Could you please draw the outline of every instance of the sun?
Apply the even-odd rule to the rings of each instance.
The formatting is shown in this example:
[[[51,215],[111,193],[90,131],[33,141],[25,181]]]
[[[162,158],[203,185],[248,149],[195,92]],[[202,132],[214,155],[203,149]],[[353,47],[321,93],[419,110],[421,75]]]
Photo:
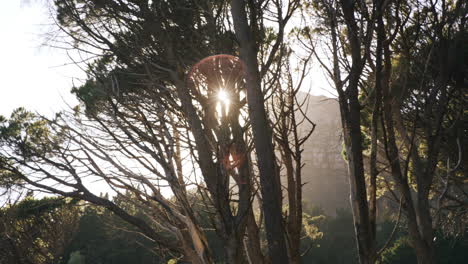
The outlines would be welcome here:
[[[230,97],[229,93],[225,90],[223,89],[219,89],[217,93],[217,99],[216,110],[220,116],[225,116],[228,114],[230,105]]]
[[[226,90],[220,89],[218,92],[217,96],[220,103],[222,103],[228,105],[230,100],[229,98],[229,94],[225,91]]]

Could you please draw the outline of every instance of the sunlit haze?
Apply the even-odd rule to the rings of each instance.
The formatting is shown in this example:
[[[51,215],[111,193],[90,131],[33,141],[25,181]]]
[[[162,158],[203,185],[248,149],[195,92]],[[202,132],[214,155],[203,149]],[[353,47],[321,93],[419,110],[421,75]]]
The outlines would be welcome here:
[[[0,33],[2,37],[0,44],[0,74],[1,78],[0,115],[8,115],[16,108],[21,107],[44,114],[51,114],[67,107],[67,103],[72,106],[76,104],[76,100],[70,92],[73,83],[79,82],[77,78],[83,78],[84,74],[74,65],[70,64],[70,60],[65,51],[48,47],[46,41],[46,33],[50,33],[53,29],[53,21],[49,16],[48,5],[43,1],[8,0],[3,2],[0,11]]]

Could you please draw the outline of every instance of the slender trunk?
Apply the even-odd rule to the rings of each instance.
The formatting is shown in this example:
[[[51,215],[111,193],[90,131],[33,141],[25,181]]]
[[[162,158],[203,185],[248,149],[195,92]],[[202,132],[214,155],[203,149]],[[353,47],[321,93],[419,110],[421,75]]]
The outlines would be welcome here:
[[[390,78],[392,66],[391,57],[391,53],[389,45],[385,45],[383,50],[384,54],[385,71],[383,77],[384,118],[385,128],[388,134],[387,143],[387,153],[390,164],[393,177],[396,182],[401,194],[404,196],[406,209],[408,217],[408,228],[409,234],[414,244],[415,251],[419,264],[425,263],[432,264],[436,263],[433,241],[433,233],[428,196],[432,177],[425,177],[423,167],[418,153],[417,148],[413,148],[411,154],[418,192],[417,193],[417,205],[415,206],[412,198],[407,176],[403,174],[400,164],[399,150],[396,141],[396,128],[399,123],[394,121],[394,114],[399,109],[393,109],[395,105],[390,89]]]
[[[356,236],[358,249],[359,258],[361,264],[373,264],[372,258],[373,255],[369,248],[372,246],[368,209],[367,196],[365,188],[365,184],[364,173],[362,165],[359,161],[359,156],[363,153],[356,149],[356,145],[359,140],[355,139],[356,135],[350,132],[346,137],[348,142],[346,147],[348,162],[348,167],[350,178],[350,194],[351,205],[353,212],[353,217]]]
[[[430,210],[429,201],[426,195],[426,198],[418,199],[418,207],[419,227],[421,235],[422,245],[423,243],[422,250],[422,254],[418,254],[418,263],[427,263],[432,264],[436,263],[435,257],[435,253],[434,242],[433,237],[434,237],[432,225],[432,218],[430,214]]]
[[[246,251],[248,255],[248,260],[250,264],[262,264],[266,263],[265,258],[262,252],[260,244],[259,228],[255,220],[253,209],[251,208],[248,215],[247,224],[247,238],[245,243]]]
[[[374,98],[374,102],[372,110],[371,129],[371,142],[370,165],[369,196],[369,209],[370,235],[370,261],[375,262],[377,257],[376,238],[377,199],[377,184],[376,182],[378,174],[377,161],[378,143],[377,139],[378,135],[378,128],[381,105],[382,87],[383,63],[383,48],[385,37],[385,30],[383,20],[383,0],[382,0],[377,3],[377,43],[376,52]]]
[[[292,243],[294,243],[294,251],[291,255],[293,263],[301,263],[301,255],[300,248],[301,236],[303,215],[302,198],[302,168],[303,164],[302,163],[301,154],[296,157],[296,170],[295,172],[296,176],[295,180],[296,198],[295,200],[297,204],[296,207],[296,228],[294,234],[294,239]],[[300,146],[296,144],[296,153],[300,153],[302,151]],[[297,131],[295,131],[296,143],[298,142],[297,135]]]
[[[298,223],[298,219],[297,196],[296,184],[294,170],[293,161],[291,153],[288,153],[286,147],[282,154],[283,158],[283,162],[286,168],[288,200],[289,209],[287,226],[288,232],[289,244],[288,242],[289,249],[290,263],[295,264],[300,263],[300,252],[299,254],[300,246],[300,237],[298,231],[300,231],[300,223]]]
[[[359,94],[359,82],[363,66],[361,43],[359,36],[359,30],[354,13],[354,8],[355,2],[348,0],[341,0],[340,2],[348,32],[347,37],[349,41],[351,50],[352,65],[349,75],[348,86],[345,92],[339,92],[340,109],[342,116],[342,123],[347,153],[349,172],[350,176],[351,198],[351,203],[353,211],[353,217],[357,241],[359,258],[361,264],[373,264],[375,259],[374,241],[372,238],[371,224],[369,218],[369,210],[363,162],[363,153],[361,129],[361,106],[358,98]],[[372,34],[368,31],[367,34]]]
[[[361,57],[360,45],[356,35],[357,30],[353,13],[352,8],[348,2],[342,0],[341,4],[346,19],[348,30],[348,37],[351,43],[353,65],[349,77],[349,82],[346,92],[343,89],[344,84],[341,79],[338,55],[337,10],[331,7],[329,11],[332,42],[333,58],[333,81],[337,90],[340,109],[340,115],[347,160],[350,189],[350,201],[353,214],[353,219],[360,263],[374,263],[370,257],[376,254],[370,254],[368,249],[372,242],[371,237],[366,190],[362,154],[362,141],[360,127],[360,105],[358,99],[358,84],[360,72]]]
[[[417,210],[415,207],[411,195],[411,191],[408,185],[403,187],[397,186],[404,197],[406,205],[406,209],[408,216],[408,226],[409,234],[414,244],[415,253],[419,264],[424,263],[435,263],[435,251],[432,238],[433,237],[432,230],[432,220],[430,220],[430,208],[427,199],[421,199],[428,196],[418,193],[418,201]],[[424,179],[424,167],[418,152],[417,151],[419,144],[418,139],[411,140],[410,136],[405,129],[401,114],[398,110],[399,106],[393,103],[386,111],[392,111],[391,117],[395,118],[392,123],[401,138],[407,147],[408,151],[411,151],[410,156],[412,160],[413,166],[412,170],[414,175],[418,178],[418,182]],[[423,191],[422,186],[417,186],[419,190]],[[384,104],[390,104],[391,100],[387,99],[388,101]],[[419,231],[419,230],[426,230],[425,234]],[[394,178],[402,178],[402,176],[394,176]],[[423,224],[427,226],[424,229],[422,226]],[[416,146],[411,147],[412,143]],[[421,219],[426,219],[425,221],[421,221]],[[430,233],[426,231],[431,229]]]
[[[269,249],[269,253],[272,263],[284,264],[288,263],[287,249],[286,244],[282,213],[278,197],[280,197],[277,175],[274,152],[272,141],[272,133],[268,122],[264,105],[264,97],[261,88],[261,84],[260,75],[258,67],[257,56],[255,45],[247,19],[245,7],[245,2],[241,0],[232,0],[231,9],[236,35],[240,45],[240,56],[245,65],[245,73],[247,92],[247,97],[250,121],[251,121],[260,175],[261,190],[263,201],[263,207],[265,218],[265,225]]]
[[[264,264],[264,257],[261,250],[260,241],[259,230],[255,220],[252,202],[252,193],[253,179],[251,171],[252,168],[251,161],[248,154],[248,148],[244,138],[244,132],[239,122],[240,114],[240,101],[239,96],[232,95],[231,102],[232,106],[229,113],[229,122],[232,132],[232,143],[235,145],[234,150],[235,154],[240,161],[237,168],[237,183],[239,190],[239,202],[237,214],[235,218],[236,222],[235,227],[237,233],[241,234],[238,239],[238,244],[239,250],[245,252],[246,261],[253,263]],[[245,234],[246,235],[245,242],[244,240]]]
[[[243,240],[242,239],[238,234],[231,234],[231,236],[227,237],[226,240],[225,251],[226,249],[226,263],[231,264],[245,263],[243,253],[243,248],[242,243],[238,242]]]
[[[407,213],[408,228],[408,232],[410,237],[413,242],[414,247],[416,256],[419,264],[436,264],[435,253],[432,242],[428,244],[424,239],[420,230],[420,223],[418,223],[418,218],[412,197],[410,187],[406,181],[397,181],[397,187],[400,191],[403,196],[405,203],[405,210]],[[392,175],[393,173],[393,169],[392,167]]]
[[[407,179],[401,172],[400,162],[395,138],[391,116],[391,110],[387,99],[387,102],[384,106],[384,116],[388,137],[387,141],[388,149],[387,153],[391,168],[392,176],[397,184],[397,188],[403,197],[405,202],[405,211],[407,212],[408,226],[409,234],[414,244],[415,251],[419,264],[432,264],[436,263],[434,255],[434,250],[432,244],[432,237],[430,242],[425,240],[422,232],[420,232],[421,222],[417,219],[421,217],[421,208],[422,204],[418,204],[418,209],[415,208],[411,194],[411,190],[408,184]]]

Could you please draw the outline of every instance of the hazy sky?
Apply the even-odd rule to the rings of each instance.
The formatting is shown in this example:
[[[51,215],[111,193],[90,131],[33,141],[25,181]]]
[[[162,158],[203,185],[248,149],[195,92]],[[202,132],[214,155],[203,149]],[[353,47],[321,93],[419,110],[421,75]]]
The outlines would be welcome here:
[[[51,114],[67,107],[67,103],[73,106],[78,102],[70,93],[73,81],[79,83],[76,78],[84,77],[83,72],[73,65],[68,65],[70,60],[65,51],[53,48],[47,46],[45,34],[54,30],[53,21],[49,16],[48,8],[46,3],[52,1],[42,0],[0,0],[2,4],[0,10],[0,79],[0,115],[9,115],[13,109],[22,106],[30,110],[39,112],[43,114]],[[312,70],[312,77],[304,84],[303,89],[308,90],[312,87],[311,93],[316,94],[331,95],[323,89],[328,85],[319,68]]]
[[[13,109],[23,106],[30,110],[46,114],[50,114],[66,107],[65,101],[72,105],[76,105],[76,101],[70,93],[72,82],[72,77],[84,77],[83,73],[73,65],[62,66],[70,61],[64,50],[53,49],[43,45],[46,39],[44,34],[50,32],[53,21],[49,18],[47,6],[41,0],[31,1],[28,5],[26,0],[1,0],[0,17],[0,98],[0,115],[9,115]]]

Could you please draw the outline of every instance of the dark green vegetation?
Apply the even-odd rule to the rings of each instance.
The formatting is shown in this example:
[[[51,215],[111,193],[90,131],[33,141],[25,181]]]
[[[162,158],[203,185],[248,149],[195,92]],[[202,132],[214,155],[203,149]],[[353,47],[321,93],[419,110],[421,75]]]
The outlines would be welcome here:
[[[297,264],[302,262],[341,263],[458,263],[465,255],[468,199],[466,147],[468,143],[466,93],[468,70],[467,1],[397,0],[354,1],[350,0],[274,0],[270,1],[214,0],[55,0],[52,9],[60,34],[55,44],[78,54],[77,64],[86,71],[88,78],[71,90],[80,101],[78,106],[48,118],[21,108],[14,111],[9,118],[0,117],[0,181],[2,193],[2,263],[103,263],[128,262]],[[311,161],[320,164],[320,179],[335,175],[329,171],[337,160],[309,150],[306,142],[315,138],[324,146],[336,150],[336,142],[322,133],[314,133],[317,124],[307,114],[314,105],[300,91],[308,87],[308,75],[317,65],[321,66],[336,94],[339,111],[339,133],[347,166],[351,211],[337,210],[335,216],[322,216],[322,211],[304,206],[304,201],[314,205],[316,196],[303,193],[308,179],[304,164]],[[54,196],[35,201],[30,190]],[[99,189],[108,191],[113,195],[97,195]]]
[[[77,230],[77,226],[80,219],[80,213],[76,201],[69,201],[59,198],[46,198],[38,200],[28,196],[20,202],[12,206],[0,209],[0,263],[58,263],[65,249],[73,238]]]
[[[146,263],[150,264],[167,263],[174,258],[162,256],[151,241],[137,233],[136,229],[109,211],[92,205],[87,205],[70,200],[51,198],[35,199],[28,197],[13,207],[1,209],[1,240],[0,263],[24,263],[91,264],[97,263],[106,264]],[[308,238],[303,240],[302,247],[306,253],[301,259],[303,263],[334,264],[349,264],[358,263],[355,246],[351,212],[338,209],[334,217],[325,216],[322,210],[316,207],[305,206],[306,220],[304,227]],[[467,245],[467,237],[445,236],[441,233],[437,233],[436,247],[442,254],[438,256],[439,263],[448,264],[462,263],[468,256]],[[380,263],[385,264],[397,263],[411,264],[416,262],[416,257],[412,249],[411,241],[404,230],[398,230],[392,243],[383,253]],[[216,263],[223,263],[223,250],[216,235],[208,231],[207,237],[216,259]],[[380,236],[378,240],[380,244],[385,243],[394,227],[394,221],[383,220],[378,226]],[[128,207],[124,199],[116,197],[114,201],[121,206]],[[140,214],[137,209],[133,208],[135,214]]]

